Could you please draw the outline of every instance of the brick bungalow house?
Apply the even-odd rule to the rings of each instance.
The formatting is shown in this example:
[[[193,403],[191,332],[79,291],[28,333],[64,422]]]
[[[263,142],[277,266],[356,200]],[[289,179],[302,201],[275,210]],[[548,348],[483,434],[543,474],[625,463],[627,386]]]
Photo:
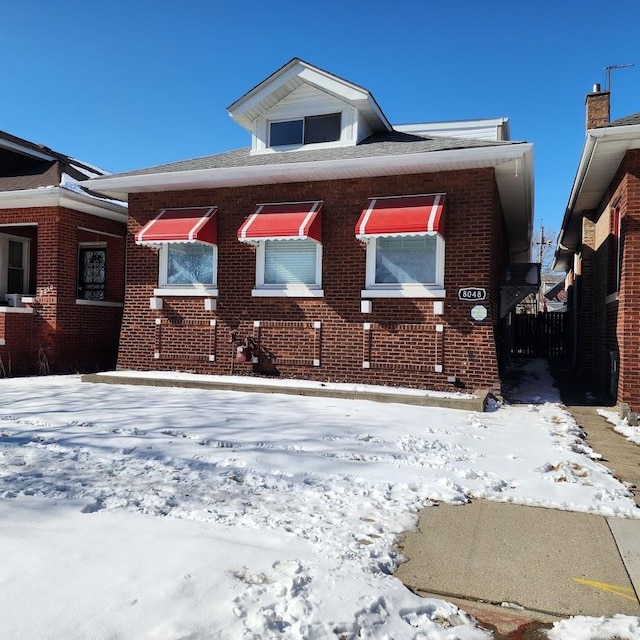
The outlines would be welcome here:
[[[103,175],[104,171],[37,144],[0,131],[0,376],[101,370],[115,367],[124,296],[124,258],[126,230],[126,205],[87,190],[83,184],[88,178]]]
[[[90,180],[90,188],[112,197],[129,199],[126,301],[118,362],[119,370],[171,370],[207,374],[267,374],[326,381],[399,385],[438,390],[486,388],[500,390],[499,357],[501,320],[527,290],[514,281],[501,286],[508,263],[528,261],[532,222],[533,165],[531,144],[510,142],[507,119],[414,125],[392,126],[368,90],[295,58],[228,107],[230,117],[251,135],[251,147],[219,154]]]
[[[626,403],[637,413],[640,409],[640,378],[637,372],[637,357],[640,350],[640,318],[638,312],[640,288],[640,113],[610,122],[610,94],[596,85],[593,92],[586,96],[586,139],[564,217],[556,251],[556,266],[567,271],[567,299],[574,326],[574,365],[619,403]]]

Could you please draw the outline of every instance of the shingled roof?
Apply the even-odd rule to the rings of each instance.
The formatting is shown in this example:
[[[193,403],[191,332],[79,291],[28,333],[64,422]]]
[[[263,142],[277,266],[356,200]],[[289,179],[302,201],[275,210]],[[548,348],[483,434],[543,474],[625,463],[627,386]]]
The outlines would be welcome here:
[[[43,145],[37,144],[0,130],[0,192],[33,189],[43,187],[60,185],[65,174],[78,181],[82,181],[108,173]]]
[[[274,153],[252,154],[249,147],[209,156],[170,163],[117,174],[111,177],[146,175],[210,169],[276,165],[323,161],[356,159],[361,158],[474,148],[508,146],[522,143],[503,141],[490,141],[436,136],[429,138],[401,132],[392,131],[372,135],[355,146],[336,147],[307,150],[303,149],[288,153]]]
[[[636,125],[640,124],[640,113],[635,113],[637,114],[630,115],[605,124],[596,128],[610,127],[614,127],[632,125]]]

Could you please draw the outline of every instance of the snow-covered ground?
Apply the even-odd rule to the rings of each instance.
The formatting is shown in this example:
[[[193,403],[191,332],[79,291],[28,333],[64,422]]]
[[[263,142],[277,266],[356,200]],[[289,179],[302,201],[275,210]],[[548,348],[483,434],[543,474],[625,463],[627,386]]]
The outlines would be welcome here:
[[[640,515],[628,491],[594,458],[574,420],[562,408],[541,363],[523,374],[522,387],[511,392],[538,404],[503,406],[484,413],[338,399],[204,390],[81,383],[78,376],[0,379],[0,639],[22,640],[352,639],[359,638],[459,640],[490,638],[468,615],[442,600],[423,599],[411,593],[391,574],[401,561],[394,547],[403,531],[415,526],[418,509],[435,501],[459,503],[478,498],[633,518]],[[634,629],[640,637],[640,618],[564,620],[560,638],[612,638]]]

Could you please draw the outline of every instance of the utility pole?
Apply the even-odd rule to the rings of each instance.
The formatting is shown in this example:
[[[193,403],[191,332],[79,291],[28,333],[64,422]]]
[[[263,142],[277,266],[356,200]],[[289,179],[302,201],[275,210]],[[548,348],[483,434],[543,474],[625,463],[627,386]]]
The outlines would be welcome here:
[[[541,265],[543,261],[543,246],[552,246],[552,241],[545,238],[544,231],[544,227],[541,223],[539,240],[535,242],[538,246],[538,261]]]
[[[540,231],[540,236],[537,242],[538,246],[538,262],[540,265],[540,280],[538,294],[536,298],[537,308],[538,312],[544,309],[544,292],[543,271],[542,267],[543,259],[543,248],[546,246],[551,246],[552,242],[544,237],[544,227],[541,222]]]

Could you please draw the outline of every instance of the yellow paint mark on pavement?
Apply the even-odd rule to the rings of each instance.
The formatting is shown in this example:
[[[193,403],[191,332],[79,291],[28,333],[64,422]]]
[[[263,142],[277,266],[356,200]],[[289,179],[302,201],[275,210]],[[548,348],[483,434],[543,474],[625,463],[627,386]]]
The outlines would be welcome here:
[[[634,589],[630,587],[621,586],[580,578],[574,578],[574,582],[596,588],[613,594],[633,601],[638,602]]]

